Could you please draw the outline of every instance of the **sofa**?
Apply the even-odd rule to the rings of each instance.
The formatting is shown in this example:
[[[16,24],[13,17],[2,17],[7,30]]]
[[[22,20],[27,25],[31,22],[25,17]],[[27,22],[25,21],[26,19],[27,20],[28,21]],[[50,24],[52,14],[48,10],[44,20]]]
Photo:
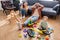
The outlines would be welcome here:
[[[26,1],[28,4],[28,6],[31,6],[35,4],[35,3],[39,3],[43,5],[44,5],[44,7],[42,11],[42,15],[44,16],[48,16],[49,17],[50,16],[54,16],[52,17],[56,19],[56,16],[59,15],[59,4],[57,8],[56,6],[55,10],[54,7],[55,6],[60,3],[57,1],[46,1],[34,0],[26,0]]]

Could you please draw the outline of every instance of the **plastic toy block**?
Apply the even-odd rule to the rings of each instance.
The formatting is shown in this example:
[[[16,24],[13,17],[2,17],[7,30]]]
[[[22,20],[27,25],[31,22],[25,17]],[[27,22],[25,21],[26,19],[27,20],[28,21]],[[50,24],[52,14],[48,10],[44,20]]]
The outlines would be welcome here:
[[[45,40],[49,40],[49,37],[48,34],[45,38]]]
[[[24,29],[23,32],[27,32],[27,29]]]
[[[22,34],[18,34],[18,37],[21,38],[22,36]]]
[[[24,34],[24,37],[27,38],[27,34]]]

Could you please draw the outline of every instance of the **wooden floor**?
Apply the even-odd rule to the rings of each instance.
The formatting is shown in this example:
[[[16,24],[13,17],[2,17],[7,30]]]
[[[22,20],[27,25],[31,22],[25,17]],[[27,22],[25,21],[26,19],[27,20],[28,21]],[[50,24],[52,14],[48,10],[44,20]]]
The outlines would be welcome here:
[[[11,24],[8,24],[8,20],[7,23],[5,20],[6,16],[4,15],[2,11],[0,11],[0,40],[19,40],[18,37],[18,30],[17,32],[18,29],[16,24],[13,20]],[[51,18],[48,19],[48,21],[52,26],[53,24],[54,30],[54,40],[60,40],[60,30],[59,32],[60,28],[60,16],[57,16],[56,20]],[[1,25],[2,24],[4,25]]]

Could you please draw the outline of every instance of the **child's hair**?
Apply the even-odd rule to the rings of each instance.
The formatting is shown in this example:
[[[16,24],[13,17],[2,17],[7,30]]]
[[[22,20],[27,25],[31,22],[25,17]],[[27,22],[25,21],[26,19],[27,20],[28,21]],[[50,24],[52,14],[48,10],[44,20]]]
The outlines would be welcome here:
[[[25,8],[25,7],[24,3],[27,3],[25,2],[23,2],[23,8]]]
[[[25,8],[25,6],[28,6],[28,3],[25,1],[23,1],[22,7]],[[25,5],[23,4],[27,3],[27,5]]]
[[[43,16],[43,20],[44,18],[48,19],[48,17],[47,16]]]
[[[13,10],[9,13],[14,13],[14,10]]]
[[[25,7],[24,3],[26,2],[23,2],[23,8],[25,8]]]

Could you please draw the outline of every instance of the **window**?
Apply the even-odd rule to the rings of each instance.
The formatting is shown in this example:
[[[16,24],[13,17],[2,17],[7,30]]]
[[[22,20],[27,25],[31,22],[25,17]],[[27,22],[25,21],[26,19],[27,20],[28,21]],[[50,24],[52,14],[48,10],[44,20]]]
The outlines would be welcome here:
[[[22,0],[20,0],[20,3],[22,3]]]

